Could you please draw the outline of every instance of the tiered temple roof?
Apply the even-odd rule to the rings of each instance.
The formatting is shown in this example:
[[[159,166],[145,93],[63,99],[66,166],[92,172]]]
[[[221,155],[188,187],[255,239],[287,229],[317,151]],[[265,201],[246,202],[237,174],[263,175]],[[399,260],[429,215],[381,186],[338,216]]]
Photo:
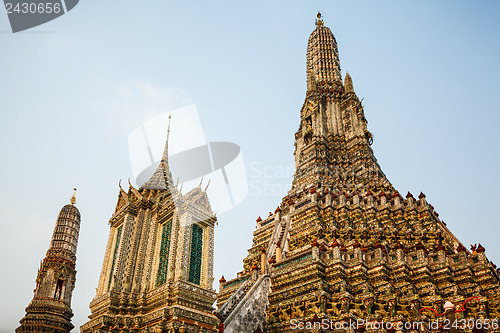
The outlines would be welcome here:
[[[149,180],[138,189],[130,184],[127,192],[120,187],[117,204],[114,213],[109,222],[110,232],[96,295],[90,304],[91,311],[90,320],[81,327],[81,332],[200,332],[216,332],[219,321],[212,312],[216,294],[212,288],[213,276],[214,226],[217,220],[211,209],[206,191],[201,189],[201,185],[184,194],[173,184],[168,162],[168,138],[158,167]]]

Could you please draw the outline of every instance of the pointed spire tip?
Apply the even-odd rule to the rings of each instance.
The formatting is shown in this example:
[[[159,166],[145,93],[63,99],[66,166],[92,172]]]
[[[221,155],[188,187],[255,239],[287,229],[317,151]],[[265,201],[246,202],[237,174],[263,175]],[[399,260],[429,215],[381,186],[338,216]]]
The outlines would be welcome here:
[[[318,11],[317,16],[317,18],[315,22],[316,26],[320,27],[323,26],[324,26],[324,22],[322,18],[322,14]]]
[[[70,202],[73,206],[76,202],[76,193],[77,189],[75,188],[74,187],[74,192],[71,198],[70,197]]]

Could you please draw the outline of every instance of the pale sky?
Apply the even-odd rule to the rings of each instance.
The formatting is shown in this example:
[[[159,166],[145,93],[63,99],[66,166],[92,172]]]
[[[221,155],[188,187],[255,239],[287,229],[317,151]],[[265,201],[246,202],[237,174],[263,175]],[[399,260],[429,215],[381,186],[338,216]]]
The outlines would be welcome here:
[[[167,111],[195,104],[207,141],[225,141],[239,144],[246,165],[249,194],[243,202],[231,210],[218,215],[215,244],[215,282],[224,274],[227,279],[235,277],[249,248],[256,218],[274,210],[289,188],[293,171],[293,141],[305,92],[305,58],[308,36],[313,30],[317,10],[323,13],[325,24],[332,29],[338,44],[343,76],[347,69],[352,77],[356,93],[363,101],[369,129],[374,135],[374,152],[386,176],[403,195],[410,191],[417,196],[422,190],[450,229],[465,245],[482,243],[489,259],[500,265],[498,204],[500,200],[499,108],[500,76],[500,1],[284,1],[218,2],[124,1],[81,1],[71,12],[44,25],[13,35],[5,13],[0,14],[0,118],[2,191],[0,195],[0,246],[3,272],[0,276],[0,332],[13,332],[32,298],[39,261],[44,258],[58,214],[77,186],[78,207],[82,216],[77,258],[77,279],[72,301],[74,332],[88,319],[90,302],[95,294],[109,230],[108,222],[116,205],[119,181],[134,177],[128,152],[128,136],[137,126]]]

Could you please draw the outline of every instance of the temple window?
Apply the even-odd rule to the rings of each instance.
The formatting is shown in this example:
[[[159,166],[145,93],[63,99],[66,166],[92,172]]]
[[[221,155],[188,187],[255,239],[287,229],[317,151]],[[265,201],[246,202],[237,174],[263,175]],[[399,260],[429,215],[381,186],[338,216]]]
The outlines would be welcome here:
[[[191,245],[190,265],[189,270],[189,274],[188,281],[196,284],[200,284],[201,278],[201,268],[203,249],[203,229],[195,223],[192,228]]]
[[[171,220],[163,225],[161,242],[160,249],[160,259],[157,276],[157,283],[156,281],[157,286],[164,284],[167,280],[168,264],[168,260],[170,244],[171,232],[172,226],[172,222]]]
[[[123,224],[118,228],[117,232],[115,244],[115,248],[114,249],[112,263],[109,275],[108,287],[108,291],[110,289],[113,275],[113,272],[115,264],[121,238]]]

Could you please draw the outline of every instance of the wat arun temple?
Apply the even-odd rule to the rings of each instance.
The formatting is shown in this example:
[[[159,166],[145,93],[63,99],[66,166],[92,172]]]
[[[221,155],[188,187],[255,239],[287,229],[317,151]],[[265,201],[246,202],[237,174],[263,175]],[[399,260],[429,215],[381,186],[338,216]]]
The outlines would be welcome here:
[[[117,205],[110,221],[110,232],[96,295],[90,304],[91,314],[80,332],[142,332],[226,332],[230,333],[289,332],[500,332],[500,270],[486,257],[485,248],[479,244],[468,248],[455,237],[423,194],[401,193],[395,189],[381,169],[371,147],[374,138],[368,129],[363,106],[355,92],[352,77],[347,73],[342,76],[336,39],[318,12],[315,29],[309,37],[306,60],[307,88],[305,100],[300,110],[300,122],[294,138],[295,172],[291,189],[269,216],[257,219],[251,247],[241,269],[232,280],[219,279],[219,293],[213,289],[214,226],[217,222],[206,191],[199,186],[184,194],[174,186],[168,162],[168,138],[160,164],[150,179],[138,188],[119,189]],[[17,332],[69,332],[72,328],[71,294],[76,280],[75,264],[80,215],[73,199],[59,214],[51,245],[37,275],[35,295]]]

